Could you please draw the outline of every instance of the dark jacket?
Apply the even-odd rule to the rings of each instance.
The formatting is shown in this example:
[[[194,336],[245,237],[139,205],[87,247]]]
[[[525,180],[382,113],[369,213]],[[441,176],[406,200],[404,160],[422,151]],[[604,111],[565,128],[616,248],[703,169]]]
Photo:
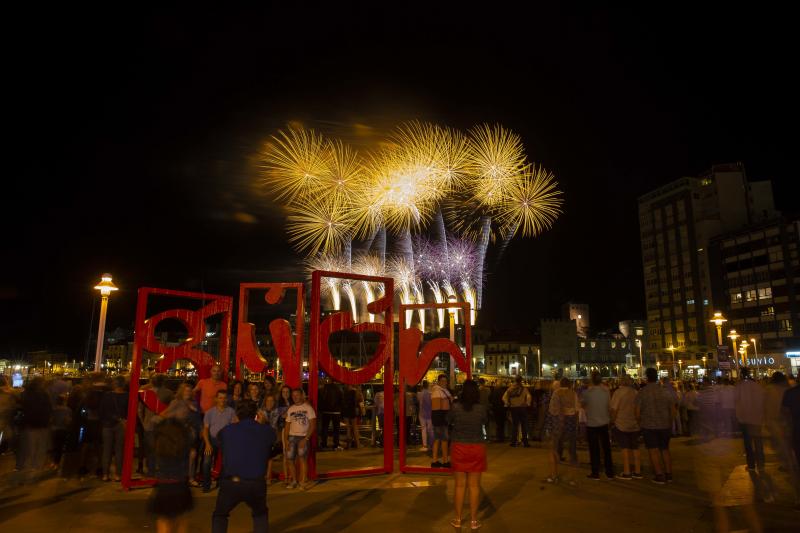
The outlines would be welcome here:
[[[127,419],[128,397],[128,392],[119,393],[111,392],[105,392],[102,398],[100,406],[100,419],[103,427],[113,427],[120,422],[118,421]]]
[[[34,429],[40,429],[49,427],[52,411],[52,406],[49,395],[45,391],[39,390],[27,390],[22,393],[20,405],[23,417],[22,422],[23,427]]]
[[[334,383],[329,383],[324,385],[319,397],[319,411],[322,412],[337,413],[342,411],[343,395],[340,387]]]

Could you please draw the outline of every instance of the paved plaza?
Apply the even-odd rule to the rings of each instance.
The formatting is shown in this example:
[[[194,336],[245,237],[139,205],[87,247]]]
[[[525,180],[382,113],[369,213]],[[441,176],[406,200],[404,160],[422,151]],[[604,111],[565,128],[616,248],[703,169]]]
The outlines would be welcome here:
[[[713,511],[704,493],[698,489],[697,473],[709,474],[704,467],[712,463],[725,485],[725,502],[732,516],[732,531],[748,529],[741,509],[752,503],[765,531],[798,532],[800,511],[795,510],[787,476],[779,470],[774,455],[768,455],[765,479],[746,471],[740,441],[728,439],[709,460],[696,441],[684,438],[673,440],[675,482],[661,487],[647,480],[586,480],[588,452],[579,449],[581,467],[565,469],[564,480],[557,486],[546,484],[547,454],[543,447],[513,448],[503,444],[489,444],[490,469],[483,479],[484,494],[481,512],[485,532],[526,531],[702,532],[713,531]],[[449,475],[394,475],[333,480],[318,483],[308,491],[289,490],[278,484],[269,487],[270,531],[311,532],[345,531],[385,533],[395,531],[451,531],[453,483]],[[122,491],[118,484],[51,477],[21,485],[19,475],[8,471],[0,477],[0,530],[33,533],[106,531],[116,533],[154,530],[154,522],[144,509],[149,490]],[[381,450],[368,448],[357,451],[319,453],[321,467],[376,464]],[[208,531],[217,491],[203,494],[197,489],[190,531]],[[242,506],[232,513],[230,532],[250,531],[249,510]],[[760,488],[769,482],[774,486],[775,502],[764,504]],[[417,453],[409,462],[421,465],[422,457]],[[4,467],[11,461],[5,456]]]

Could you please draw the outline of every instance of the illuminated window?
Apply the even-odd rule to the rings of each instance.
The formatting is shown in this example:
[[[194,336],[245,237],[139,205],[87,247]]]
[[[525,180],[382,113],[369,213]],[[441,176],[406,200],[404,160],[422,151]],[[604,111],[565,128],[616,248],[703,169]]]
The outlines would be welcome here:
[[[751,289],[746,291],[745,297],[745,301],[747,302],[756,301],[757,297],[757,292],[755,289]]]
[[[616,343],[617,342],[613,341],[611,343],[611,348],[616,348]]]
[[[694,299],[690,299],[686,301],[687,305],[693,305],[695,304],[695,300]]]
[[[761,316],[774,316],[775,312],[773,306],[769,306],[761,310]]]
[[[591,343],[591,348],[595,348],[596,347],[596,343],[597,342],[593,341]]]
[[[741,303],[742,301],[742,297],[743,297],[742,293],[733,293],[735,294],[731,294],[731,303],[734,304]]]
[[[704,299],[703,301],[703,305],[706,306],[710,305],[709,304],[709,300],[708,299]]]
[[[772,288],[770,287],[767,287],[763,288],[759,288],[758,291],[758,299],[771,299],[772,297]]]
[[[783,319],[785,320],[780,320],[779,324],[779,328],[782,332],[783,331],[791,332],[793,328],[792,329],[792,324],[791,320],[787,319]]]
[[[643,336],[643,329],[638,329],[637,327],[636,332],[636,336]]]
[[[621,342],[621,346],[622,348],[626,348],[626,342]]]
[[[585,348],[586,346],[586,342],[582,341],[580,344],[581,348]]]

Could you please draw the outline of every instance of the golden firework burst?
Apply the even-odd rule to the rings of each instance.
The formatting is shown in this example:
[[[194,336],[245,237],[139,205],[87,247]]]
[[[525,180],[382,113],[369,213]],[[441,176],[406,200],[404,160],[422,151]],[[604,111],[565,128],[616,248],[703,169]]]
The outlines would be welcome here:
[[[550,228],[561,213],[563,204],[562,193],[557,187],[557,183],[553,174],[542,167],[532,165],[525,168],[521,179],[517,180],[508,192],[507,199],[498,207],[497,221],[500,228],[500,233],[509,239],[519,233],[524,237],[535,236]]]
[[[510,190],[518,179],[525,165],[525,157],[523,145],[519,136],[499,125],[491,126],[484,124],[470,130],[471,152],[471,159],[469,170],[472,177],[470,181],[470,192],[472,197],[483,206],[493,207],[503,202]]]
[[[287,231],[289,235],[289,239],[297,249],[309,255],[321,254],[338,254],[342,249],[344,244],[352,238],[353,224],[353,216],[352,209],[336,196],[332,195],[323,199],[302,198],[296,201],[289,209],[289,215],[287,221]]]
[[[319,186],[312,194],[317,197],[333,196],[345,205],[351,204],[356,200],[359,190],[362,186],[365,179],[364,166],[357,151],[337,139],[329,143],[328,147],[329,153],[327,170],[320,175]]]
[[[324,138],[313,131],[295,127],[290,127],[272,136],[262,152],[263,175],[267,185],[274,193],[276,198],[287,200],[290,204],[304,197],[321,186],[324,178],[330,172],[332,155],[330,145]]]

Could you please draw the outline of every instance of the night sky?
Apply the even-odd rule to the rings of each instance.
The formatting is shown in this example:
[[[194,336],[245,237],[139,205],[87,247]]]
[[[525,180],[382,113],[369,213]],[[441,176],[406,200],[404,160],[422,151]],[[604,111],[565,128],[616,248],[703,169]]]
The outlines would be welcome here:
[[[796,171],[784,132],[794,107],[790,17],[775,11],[681,10],[668,3],[661,12],[545,10],[527,13],[494,1],[472,10],[463,3],[450,7],[341,7],[337,1],[324,8],[198,11],[195,7],[100,11],[76,5],[7,14],[4,40],[7,135],[12,138],[2,188],[3,237],[0,267],[0,358],[45,348],[81,358],[96,327],[89,324],[99,297],[91,289],[103,271],[111,272],[122,290],[111,299],[108,327],[132,326],[137,287],[149,285],[236,295],[239,282],[303,279],[298,256],[286,243],[282,215],[258,186],[253,159],[266,137],[293,119],[333,135],[350,131],[356,122],[379,132],[409,119],[429,120],[464,129],[483,122],[500,123],[521,134],[530,158],[555,172],[565,193],[565,215],[542,238],[513,240],[499,265],[490,261],[481,325],[533,331],[542,317],[558,317],[560,304],[570,299],[591,304],[593,326],[606,327],[621,319],[645,317],[636,197],[679,176],[699,174],[715,163],[742,161],[751,180],[774,179],[779,209],[792,210],[790,185]]]

